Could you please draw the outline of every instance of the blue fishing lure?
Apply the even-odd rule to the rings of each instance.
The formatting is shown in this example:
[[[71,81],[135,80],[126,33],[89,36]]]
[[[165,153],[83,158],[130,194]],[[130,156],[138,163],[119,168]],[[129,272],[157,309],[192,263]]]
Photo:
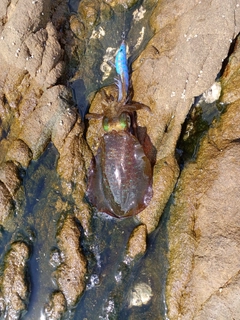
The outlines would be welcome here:
[[[118,101],[126,100],[129,86],[129,73],[127,60],[126,47],[125,41],[123,40],[121,45],[117,53],[115,60],[115,65],[116,71],[120,78],[121,79],[116,79],[116,83],[118,87],[119,91]]]

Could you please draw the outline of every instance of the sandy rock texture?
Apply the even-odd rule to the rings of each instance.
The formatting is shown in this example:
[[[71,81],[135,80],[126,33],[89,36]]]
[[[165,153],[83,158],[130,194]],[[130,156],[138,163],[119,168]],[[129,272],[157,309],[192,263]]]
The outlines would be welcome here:
[[[58,171],[62,179],[62,192],[65,196],[65,204],[55,209],[64,210],[68,209],[80,219],[87,233],[89,226],[89,215],[81,201],[84,195],[84,186],[85,164],[82,158],[80,147],[87,149],[86,144],[82,138],[83,130],[79,116],[73,104],[70,90],[66,87],[66,80],[59,80],[66,70],[66,55],[62,47],[71,37],[61,35],[66,19],[68,10],[66,2],[60,1],[54,4],[47,0],[29,1],[2,1],[0,5],[0,42],[1,46],[0,59],[1,74],[0,79],[0,221],[1,228],[14,232],[14,217],[17,212],[19,221],[24,212],[24,193],[22,185],[23,174],[28,167],[31,160],[37,160],[43,153],[50,141],[54,144],[59,153],[59,162]],[[53,313],[64,313],[67,304],[73,306],[85,286],[77,286],[83,282],[86,267],[83,255],[77,252],[79,241],[79,230],[73,226],[71,235],[75,244],[74,253],[70,252],[63,240],[59,240],[61,249],[66,257],[66,266],[62,266],[62,271],[75,279],[73,273],[76,271],[77,287],[70,282],[71,286],[75,290],[69,295],[64,293],[65,302],[61,302],[62,291],[57,295],[52,294],[49,304],[53,309]],[[4,303],[9,311],[15,313],[8,319],[18,319],[27,305],[25,301],[30,289],[25,285],[24,271],[16,271],[19,278],[15,281],[24,288],[24,293],[19,292],[19,298],[17,298],[17,288],[13,290],[16,296],[10,298],[6,288],[12,284],[12,280],[6,275],[9,271],[6,263],[2,285]],[[69,288],[60,286],[62,290],[72,291]],[[63,278],[59,275],[59,283],[65,282]],[[61,305],[57,312],[56,301]],[[20,306],[12,306],[15,300]],[[74,206],[72,196],[77,200]],[[81,217],[81,208],[85,209]],[[75,259],[71,260],[71,253]],[[70,264],[75,260],[75,265]],[[15,299],[21,299],[21,303]],[[71,167],[73,171],[68,171]]]
[[[59,289],[62,291],[66,300],[68,307],[72,307],[75,305],[85,288],[86,261],[86,260],[80,249],[80,231],[77,225],[77,221],[74,221],[73,217],[69,215],[65,220],[57,236],[58,246],[63,255],[63,260],[61,264],[57,269],[54,275],[57,281]]]
[[[147,233],[146,226],[144,225],[140,225],[134,229],[128,242],[127,253],[126,252],[127,256],[131,259],[135,259],[137,257],[141,256],[145,253],[146,249],[146,239]]]
[[[50,302],[46,305],[45,310],[46,319],[51,320],[56,320],[61,319],[66,311],[66,301],[64,296],[63,293],[58,291],[53,293],[50,298]]]
[[[239,157],[239,139],[240,135],[239,128],[239,93],[238,88],[240,79],[238,70],[240,62],[239,55],[239,38],[221,81],[223,88],[222,102],[229,103],[225,112],[221,117],[220,121],[215,123],[204,138],[200,147],[196,161],[187,165],[182,172],[177,188],[175,203],[172,207],[169,225],[169,232],[170,250],[169,255],[170,269],[168,277],[167,294],[167,302],[170,319],[239,319],[240,304],[239,295],[236,289],[239,284],[239,249],[240,239],[238,235],[239,223],[239,191],[240,164]]]
[[[22,242],[16,242],[11,244],[11,248],[5,257],[5,263],[3,275],[2,275],[0,280],[1,284],[0,303],[1,307],[0,312],[1,316],[5,319],[19,319],[25,310],[28,303],[29,291],[29,280],[27,276],[27,261],[29,257],[30,253],[30,249],[26,243]]]
[[[234,14],[237,9],[235,0],[223,2],[218,0],[210,3],[206,1],[190,1],[185,5],[176,1],[169,2],[165,1],[159,2],[151,18],[150,22],[155,34],[144,51],[133,65],[133,73],[132,78],[134,86],[134,99],[150,106],[154,113],[153,118],[158,120],[158,126],[149,125],[148,133],[158,152],[153,186],[155,191],[155,195],[151,204],[140,216],[140,220],[147,223],[148,231],[153,230],[174,186],[177,176],[177,165],[174,159],[175,147],[181,131],[181,127],[188,113],[194,98],[206,90],[212,85],[221,65],[222,61],[227,55],[230,44],[240,26],[235,24]],[[139,117],[139,124],[145,126],[147,122],[151,124],[151,115]],[[155,219],[149,220],[150,214]]]
[[[56,81],[63,73],[65,64],[63,50],[60,44],[58,30],[60,23],[55,11],[53,22],[49,21],[51,8],[49,1],[31,1],[25,2],[19,1],[15,4],[1,4],[1,58],[0,100],[1,128],[1,139],[0,146],[2,151],[0,155],[1,175],[1,197],[0,202],[2,209],[0,213],[0,222],[3,226],[6,219],[16,206],[18,199],[15,195],[22,184],[17,172],[22,168],[27,168],[31,159],[37,159],[45,149],[48,143],[52,141],[60,153],[61,163],[61,149],[64,145],[65,140],[78,118],[76,111],[73,107],[70,92],[64,85],[56,85]],[[14,179],[9,167],[15,166]],[[11,183],[13,190],[9,189]],[[65,11],[68,8],[65,3]]]
[[[58,149],[60,154],[60,158],[58,162],[57,170],[62,179],[62,183],[63,189],[65,194],[73,198],[75,204],[74,209],[74,213],[75,217],[79,220],[84,229],[85,233],[88,234],[91,232],[90,223],[90,216],[89,207],[83,199],[85,194],[86,186],[85,178],[86,176],[86,168],[90,165],[90,161],[92,154],[87,146],[83,136],[83,127],[81,123],[80,119],[78,119],[71,131],[64,141],[64,143],[61,148]]]

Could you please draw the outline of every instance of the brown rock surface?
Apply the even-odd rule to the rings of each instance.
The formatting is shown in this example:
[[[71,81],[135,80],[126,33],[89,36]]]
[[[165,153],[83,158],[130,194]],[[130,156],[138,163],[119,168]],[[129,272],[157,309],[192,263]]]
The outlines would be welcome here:
[[[86,234],[90,233],[90,214],[88,205],[83,201],[85,195],[86,185],[85,179],[86,173],[86,166],[89,166],[89,161],[87,165],[85,163],[85,159],[91,159],[91,153],[83,137],[83,128],[79,118],[64,141],[63,145],[58,149],[60,156],[58,163],[57,170],[62,179],[63,192],[74,199],[74,212],[75,216],[80,222],[83,227]]]
[[[57,320],[62,319],[62,317],[66,311],[66,301],[64,296],[62,292],[55,292],[51,295],[50,299],[50,303],[45,307],[45,311],[46,319],[49,320]]]
[[[37,106],[24,122],[23,126],[19,135],[19,138],[27,144],[31,150],[33,155],[33,159],[38,158],[46,147],[53,134],[53,142],[55,142],[58,149],[62,144],[66,136],[71,129],[76,120],[76,114],[75,110],[71,110],[67,101],[61,97],[67,96],[68,92],[64,86],[55,86],[46,90],[45,90],[39,101]]]
[[[49,21],[50,17],[50,2],[41,0],[24,2],[18,1],[16,5],[10,5],[5,9],[3,2],[0,9],[2,16],[1,37],[1,54],[0,65],[2,72],[0,76],[0,116],[1,134],[0,146],[1,180],[9,191],[13,199],[17,198],[16,194],[20,181],[15,180],[19,173],[17,169],[27,168],[31,160],[39,158],[51,140],[59,151],[64,146],[66,138],[79,117],[76,111],[72,106],[70,93],[64,85],[54,85],[63,72],[63,51],[58,41],[59,35],[53,23]],[[2,188],[0,201],[3,207],[1,214],[1,223],[4,227],[4,222],[9,215],[11,206],[10,199],[7,194]],[[63,7],[59,2],[58,15],[54,12],[54,22],[57,28],[62,27],[66,17],[60,19],[60,15],[63,15]],[[84,171],[78,165],[78,172],[81,173],[79,179],[83,180]],[[9,170],[9,164],[17,166],[14,172]],[[78,206],[82,203],[78,194]],[[79,147],[79,152],[73,156],[79,156],[81,152]],[[68,182],[72,183],[73,175]],[[81,211],[78,207],[76,214]],[[81,144],[84,148],[83,139]],[[85,221],[85,226],[89,222]],[[60,6],[62,11],[59,11]]]
[[[23,198],[23,194],[17,191],[21,189],[20,170],[26,169],[32,159],[37,160],[42,154],[51,140],[60,154],[59,162],[69,164],[67,145],[73,144],[70,164],[61,170],[63,185],[69,168],[73,169],[66,182],[73,185],[72,191],[73,195],[65,193],[64,203],[61,207],[64,215],[66,209],[74,211],[77,217],[82,217],[83,226],[89,230],[89,216],[86,204],[82,204],[82,199],[84,195],[84,180],[85,171],[81,148],[85,149],[86,145],[81,137],[80,118],[72,104],[71,95],[65,85],[61,84],[56,85],[57,80],[63,75],[64,67],[64,53],[61,46],[71,39],[62,35],[67,16],[67,6],[65,1],[58,1],[58,6],[47,0],[25,1],[20,0],[15,3],[4,1],[0,3],[0,42],[1,46],[0,61],[1,74],[0,79],[0,218],[0,225],[13,232],[16,227],[25,231],[26,223],[32,218],[21,219],[23,212],[29,209],[21,207],[21,214],[17,211],[18,195]],[[58,237],[59,247],[65,255],[64,264],[59,267],[58,274],[59,285],[64,293],[69,306],[73,306],[84,288],[84,277],[86,270],[86,262],[79,250],[79,230],[72,220],[67,219]],[[14,286],[11,295],[7,291],[13,280],[8,277],[9,268],[6,262],[3,279],[4,292],[1,301],[9,310],[9,319],[17,319],[25,308],[25,296],[21,291],[25,282],[24,273],[15,269],[18,284],[22,286],[19,290],[19,297],[17,297],[17,290]],[[52,294],[51,306],[52,316],[59,317],[64,313],[66,306],[61,299],[63,293]],[[37,224],[38,219],[36,216],[34,227],[46,228],[47,219],[41,223]],[[73,242],[70,248],[74,252],[68,252],[68,244],[64,241],[64,237]],[[13,212],[17,214],[16,222],[12,221],[7,226],[6,221],[10,220],[16,216],[9,214]],[[72,198],[76,199],[76,204],[72,205]],[[66,84],[67,80],[62,80],[58,82]],[[57,191],[57,185],[53,183],[53,187]],[[48,185],[43,192],[48,191]],[[39,236],[42,230],[38,230]],[[68,281],[64,276],[68,275]],[[12,248],[10,252],[15,252]],[[45,267],[45,262],[41,265]],[[46,271],[51,273],[51,269]],[[54,220],[54,216],[50,219]]]
[[[29,286],[26,277],[27,267],[26,263],[29,257],[29,248],[25,243],[21,242],[16,242],[11,245],[11,249],[7,254],[5,258],[5,265],[3,275],[1,281],[2,297],[4,298],[5,310],[3,311],[4,315],[4,318],[8,319],[15,320],[19,319],[21,315],[26,309],[28,301],[29,290]]]
[[[18,172],[18,168],[13,162],[7,161],[9,162],[5,162],[0,168],[0,180],[3,184],[4,183],[12,197],[14,197],[14,195],[17,191],[19,188],[21,183]]]
[[[73,217],[69,215],[65,220],[57,236],[58,246],[62,253],[64,258],[62,263],[57,269],[54,274],[56,278],[58,286],[61,291],[64,295],[67,302],[68,307],[73,307],[76,303],[85,288],[86,261],[80,249],[80,241],[79,243],[80,232],[76,223]]]
[[[132,233],[130,238],[129,238],[127,250],[127,255],[130,259],[134,259],[144,254],[146,250],[146,242],[147,232],[146,227],[145,225],[141,225],[137,227],[136,227]]]
[[[239,48],[238,43],[222,80],[223,85],[228,81],[223,97],[231,97],[231,103],[219,121],[209,131],[202,143],[195,162],[189,164],[184,168],[179,181],[175,198],[175,203],[172,207],[169,225],[169,234],[170,250],[169,254],[170,268],[168,279],[167,294],[168,314],[171,319],[220,319],[239,319],[240,302],[236,287],[240,285],[239,280],[240,263],[238,258],[240,253],[239,222],[240,203],[239,198],[240,159],[239,144],[239,95],[238,91],[228,93],[227,87],[233,87],[232,80],[236,83],[240,83],[240,76],[236,77],[239,61],[236,63],[235,57],[239,55]],[[228,78],[229,69],[233,76]]]
[[[12,161],[20,165],[24,168],[28,167],[30,160],[31,162],[32,157],[32,153],[28,147],[23,141],[18,139],[19,140],[14,140],[10,146],[9,146],[5,160],[8,161]]]
[[[4,184],[1,181],[0,183],[0,224],[2,225],[5,220],[12,211],[13,209],[13,204],[11,195]]]

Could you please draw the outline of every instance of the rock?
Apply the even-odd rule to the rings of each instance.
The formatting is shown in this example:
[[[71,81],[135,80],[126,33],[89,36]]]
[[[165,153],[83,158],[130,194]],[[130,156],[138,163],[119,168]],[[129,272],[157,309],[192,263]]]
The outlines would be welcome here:
[[[195,162],[188,164],[184,169],[179,180],[174,202],[171,208],[169,227],[169,258],[170,268],[167,287],[168,318],[181,320],[186,319],[239,319],[240,303],[236,289],[239,285],[239,249],[240,239],[238,235],[240,206],[239,201],[240,156],[239,145],[239,127],[240,123],[239,112],[239,95],[237,91],[231,95],[227,89],[232,87],[240,79],[237,72],[239,63],[235,60],[239,55],[239,46],[237,46],[226,72],[223,76],[222,81],[225,86],[224,98],[232,101],[220,118],[209,131],[202,142]],[[233,76],[228,78],[229,69]],[[229,81],[226,81],[225,74]]]
[[[99,3],[95,1],[84,0],[80,2],[78,9],[79,14],[83,17],[83,20],[88,21],[88,25],[90,26],[94,26],[96,23],[98,18],[98,14],[100,3]]]
[[[30,149],[33,155],[33,159],[37,159],[46,147],[49,142],[52,135],[53,135],[53,141],[57,143],[57,147],[60,147],[64,139],[73,125],[76,119],[75,112],[69,109],[69,104],[61,97],[67,94],[67,89],[63,86],[55,86],[51,88],[46,90],[41,97],[37,106],[35,109],[24,122],[22,129],[19,135],[19,139],[25,142]],[[58,137],[55,135],[58,134]]]
[[[140,307],[144,305],[148,305],[150,302],[153,295],[151,287],[146,283],[142,282],[144,283],[139,283],[135,285],[133,289],[131,290],[130,295],[129,308],[136,307]]]
[[[224,71],[224,72],[223,76],[221,80],[222,88],[222,95],[221,100],[225,103],[229,104],[234,102],[239,99],[239,92],[238,88],[239,78],[238,70],[240,65],[240,49],[239,51],[240,44],[240,40],[239,36],[238,36],[235,43],[234,50],[230,57],[227,65]]]
[[[86,174],[86,167],[85,160],[90,158],[91,154],[86,142],[83,137],[83,126],[80,122],[79,118],[67,137],[65,138],[64,143],[60,149],[59,147],[59,152],[60,156],[58,161],[57,170],[62,179],[63,192],[64,192],[66,196],[71,196],[74,200],[74,206],[75,204],[74,213],[75,217],[78,219],[83,227],[86,234],[90,233],[90,215],[88,206],[84,200],[86,188],[85,178]]]
[[[131,260],[143,255],[145,253],[146,249],[146,241],[147,233],[146,226],[144,225],[140,225],[134,229],[128,242],[127,251],[127,255]]]
[[[159,158],[165,157],[172,149],[178,139],[182,124],[190,108],[193,98],[208,89],[212,85],[221,66],[222,61],[227,55],[230,41],[234,36],[234,7],[233,3],[226,1],[226,6],[218,5],[219,0],[208,3],[202,2],[196,3],[192,1],[187,3],[187,12],[184,4],[179,5],[178,1],[173,1],[170,5],[167,1],[158,3],[150,22],[156,33],[145,49],[133,65],[133,72],[132,77],[134,92],[134,99],[149,105],[154,114],[160,121],[159,126],[150,126],[148,133],[157,149],[161,151]],[[147,117],[139,117],[139,124],[144,126],[151,121],[151,114]],[[214,33],[216,20],[222,31]],[[157,135],[160,139],[158,144],[154,143]]]
[[[14,320],[20,319],[22,314],[26,309],[28,303],[29,289],[28,282],[26,277],[27,269],[27,261],[29,257],[29,247],[23,242],[18,242],[12,243],[10,250],[5,257],[5,261],[3,274],[1,283],[2,293],[5,303],[5,309],[4,318]]]
[[[0,183],[0,225],[3,225],[4,223],[4,222],[9,215],[11,213],[12,213],[14,207],[11,195],[5,185],[1,182]]]
[[[86,204],[83,204],[85,171],[83,167],[84,161],[81,156],[86,144],[81,145],[83,141],[79,115],[73,105],[70,92],[66,87],[67,80],[62,77],[57,86],[56,81],[63,75],[65,64],[64,52],[61,46],[66,45],[66,52],[70,52],[71,37],[67,31],[67,40],[62,33],[67,29],[66,22],[66,12],[67,6],[65,1],[60,1],[52,5],[49,0],[25,1],[20,0],[15,3],[1,2],[0,7],[0,42],[1,46],[0,61],[1,74],[0,80],[0,223],[8,232],[11,239],[10,231],[16,233],[16,228],[23,229],[34,221],[34,227],[46,228],[47,218],[31,220],[27,212],[27,207],[22,206],[19,212],[18,201],[18,192],[22,190],[19,170],[26,169],[32,159],[37,160],[44,151],[50,141],[53,142],[60,154],[59,160],[63,154],[66,165],[68,153],[67,147],[72,143],[73,156],[69,165],[61,169],[63,186],[65,177],[69,178],[65,183],[72,183],[74,187],[71,194],[64,194],[64,203],[60,204],[60,196],[58,204],[61,208],[64,216],[67,210],[72,210],[76,216],[82,217],[83,226],[89,231],[89,215]],[[80,232],[74,219],[67,218],[58,236],[59,247],[65,258],[56,272],[59,286],[63,292],[54,292],[47,310],[49,319],[61,317],[69,306],[74,306],[85,287],[86,262],[79,248],[79,240]],[[25,255],[22,251],[22,261],[11,262],[12,256],[16,252],[16,259],[19,259],[18,247],[14,244],[7,257],[2,282],[3,293],[0,299],[0,308],[5,310],[4,318],[13,319],[18,319],[26,308],[28,290],[25,279]],[[28,194],[28,200],[32,201],[34,209],[36,212],[35,200]],[[6,225],[6,217],[17,218],[9,221],[10,229]],[[53,189],[56,187],[53,197],[60,192],[54,183]],[[47,200],[52,203],[47,197],[48,187],[43,189]],[[26,219],[20,219],[23,211],[26,215]],[[68,176],[67,169],[72,169],[72,175]],[[68,240],[73,241],[68,249]],[[1,236],[6,242],[8,236]],[[9,264],[13,265],[11,274]],[[40,265],[45,267],[45,260]],[[77,199],[74,205],[72,198]],[[73,169],[70,165],[77,165]],[[51,229],[55,222],[52,221]],[[9,215],[14,211],[15,215]],[[42,230],[38,230],[39,236]],[[3,242],[3,246],[8,245]]]
[[[17,170],[10,169],[15,166],[26,169],[32,159],[37,159],[44,150],[51,139],[56,143],[57,149],[61,147],[66,136],[73,126],[76,120],[76,111],[69,108],[69,92],[64,85],[54,86],[58,78],[62,75],[64,66],[62,49],[58,41],[58,34],[52,22],[50,22],[50,2],[41,0],[37,1],[28,0],[27,2],[19,1],[15,4],[1,3],[0,14],[2,20],[0,41],[1,45],[0,62],[1,73],[0,78],[0,120],[1,124],[0,159],[1,168],[0,178],[8,189],[12,198],[18,202],[17,194],[20,184]],[[1,224],[9,214],[12,206],[11,200],[5,190],[1,189],[1,201],[3,208],[1,214]],[[10,201],[7,206],[6,200]]]
[[[85,27],[83,23],[82,23],[77,15],[72,15],[70,18],[70,25],[71,29],[75,36],[81,40],[84,40],[85,36]]]
[[[57,39],[57,34],[55,29],[53,25],[49,22],[45,29],[41,29],[35,33],[30,34],[25,41],[26,46],[28,51],[32,54],[27,57],[26,68],[30,75],[36,80],[39,85],[44,88],[48,88],[52,85],[56,83],[56,81],[61,75],[63,70],[64,64],[62,60],[62,51],[59,43]]]
[[[66,311],[66,301],[64,296],[62,292],[55,292],[51,295],[50,300],[50,302],[45,306],[45,310],[46,319],[49,320],[60,320]]]
[[[6,161],[12,161],[17,164],[21,165],[23,168],[27,168],[32,158],[32,153],[31,151],[25,143],[21,140],[17,139],[18,140],[14,140],[10,146],[9,146],[6,157]]]
[[[159,219],[172,192],[176,183],[179,173],[177,162],[174,156],[171,153],[169,156],[163,159],[159,160],[156,164],[154,168],[153,185],[153,197],[148,207],[143,211],[139,213],[137,217],[142,223],[146,225],[149,234],[155,230],[159,223]]]
[[[80,249],[79,236],[80,238],[80,232],[76,223],[72,216],[68,215],[63,223],[57,236],[58,247],[63,254],[64,258],[61,264],[54,273],[59,289],[63,294],[67,302],[68,307],[73,307],[77,302],[79,298],[83,292],[85,288],[85,276],[87,271],[86,264],[86,260],[83,255]]]
[[[224,287],[219,289],[214,295],[210,297],[209,301],[206,302],[202,309],[197,313],[195,318],[196,320],[211,319],[216,319],[220,320],[229,319],[233,319],[234,316],[236,320],[239,316],[239,311],[240,305],[238,297],[238,291],[240,280],[237,274],[231,281],[231,283],[227,283]]]
[[[19,175],[19,168],[13,162],[9,161],[10,162],[5,162],[0,168],[0,180],[7,188],[12,198],[13,196],[13,199],[15,194],[19,188],[21,184],[21,181]]]
[[[238,228],[238,219],[239,203],[237,195],[239,191],[238,180],[240,175],[238,158],[239,154],[238,147],[235,143],[222,151],[217,152],[214,146],[207,147],[207,140],[199,154],[196,164],[192,164],[184,169],[175,199],[176,205],[172,208],[169,228],[170,250],[169,256],[170,270],[168,277],[167,302],[169,309],[169,315],[171,319],[192,319],[205,308],[205,304],[209,305],[209,299],[219,295],[219,290],[232,280],[238,272],[239,264],[237,257],[239,253],[238,244],[240,240],[236,235],[236,228]],[[240,314],[236,313],[232,317],[238,318]],[[232,300],[236,299],[233,292]]]

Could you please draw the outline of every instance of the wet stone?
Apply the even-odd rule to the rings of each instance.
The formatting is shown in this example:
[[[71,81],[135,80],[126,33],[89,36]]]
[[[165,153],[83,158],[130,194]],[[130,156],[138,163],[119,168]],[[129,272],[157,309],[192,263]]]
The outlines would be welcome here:
[[[84,25],[77,16],[78,15],[72,15],[70,18],[70,25],[71,29],[75,36],[81,40],[83,40],[85,36],[85,29]]]
[[[13,209],[13,205],[12,198],[8,190],[4,184],[0,181],[0,225],[3,225],[6,219],[12,211]]]
[[[30,254],[28,246],[23,242],[16,242],[11,245],[10,251],[6,254],[5,258],[4,269],[1,283],[2,295],[5,304],[4,319],[15,320],[19,319],[21,315],[26,309],[28,303],[29,289],[27,278],[27,266],[26,264]]]
[[[0,180],[3,184],[4,183],[12,197],[14,198],[14,196],[20,186],[21,182],[19,176],[19,168],[12,162],[11,161],[4,163],[0,168]]]
[[[26,144],[21,140],[17,139],[18,140],[14,140],[10,145],[7,152],[6,159],[8,161],[14,161],[15,163],[19,163],[23,168],[27,168],[32,158],[32,153]]]
[[[45,306],[45,310],[44,310],[46,318],[46,320],[60,320],[66,311],[67,304],[64,296],[62,292],[55,292],[51,295],[49,303]]]
[[[55,140],[59,142],[58,138],[55,136],[54,132],[57,132],[62,139],[64,139],[71,127],[75,121],[75,114],[68,111],[69,105],[68,101],[65,101],[65,96],[67,96],[68,90],[63,86],[55,86],[45,91],[41,97],[37,106],[24,123],[24,124],[20,133],[19,138],[26,143],[31,150],[33,155],[33,159],[38,158],[42,153],[46,147],[49,142],[52,135],[53,134]],[[56,124],[61,128],[58,129],[56,128]],[[61,127],[61,121],[63,121],[63,125]],[[63,120],[65,116],[67,118]]]
[[[96,21],[97,22],[98,15],[98,11],[99,3],[96,1],[84,0],[80,2],[78,10],[79,14],[83,17],[83,20],[88,21],[88,24],[91,25],[95,25]]]
[[[149,304],[153,296],[152,290],[150,286],[146,283],[142,282],[144,283],[138,283],[134,286],[130,292],[129,307],[129,308],[136,307],[141,307],[141,306]]]
[[[127,255],[130,259],[134,259],[141,256],[145,253],[146,249],[146,242],[147,232],[146,225],[140,225],[134,229],[129,239],[127,249]]]
[[[240,315],[240,306],[238,294],[236,288],[239,284],[239,246],[240,242],[239,231],[239,196],[240,162],[239,139],[240,135],[239,128],[240,124],[239,109],[239,93],[234,89],[239,81],[239,71],[240,47],[237,45],[233,54],[221,80],[224,87],[223,101],[231,101],[224,111],[219,120],[214,122],[202,141],[195,161],[187,164],[181,174],[175,196],[174,204],[171,208],[170,219],[168,228],[169,232],[169,259],[170,267],[168,277],[167,292],[168,318],[182,320],[195,319],[199,320],[210,319],[238,319]]]
[[[84,138],[82,137],[83,133],[83,126],[79,118],[72,129],[64,140],[62,147],[58,149],[60,155],[57,166],[57,171],[61,178],[64,195],[73,197],[75,204],[75,216],[80,222],[86,234],[89,233],[90,225],[90,218],[89,207],[83,200],[85,196],[86,186],[85,180],[86,172],[86,159],[90,159],[91,154],[89,149]]]
[[[57,236],[58,247],[61,251],[63,255],[63,261],[54,273],[59,289],[63,294],[67,302],[68,307],[73,307],[77,302],[82,293],[85,288],[85,276],[87,271],[86,266],[86,260],[81,252],[80,245],[80,232],[76,222],[72,216],[68,215],[63,224]]]

